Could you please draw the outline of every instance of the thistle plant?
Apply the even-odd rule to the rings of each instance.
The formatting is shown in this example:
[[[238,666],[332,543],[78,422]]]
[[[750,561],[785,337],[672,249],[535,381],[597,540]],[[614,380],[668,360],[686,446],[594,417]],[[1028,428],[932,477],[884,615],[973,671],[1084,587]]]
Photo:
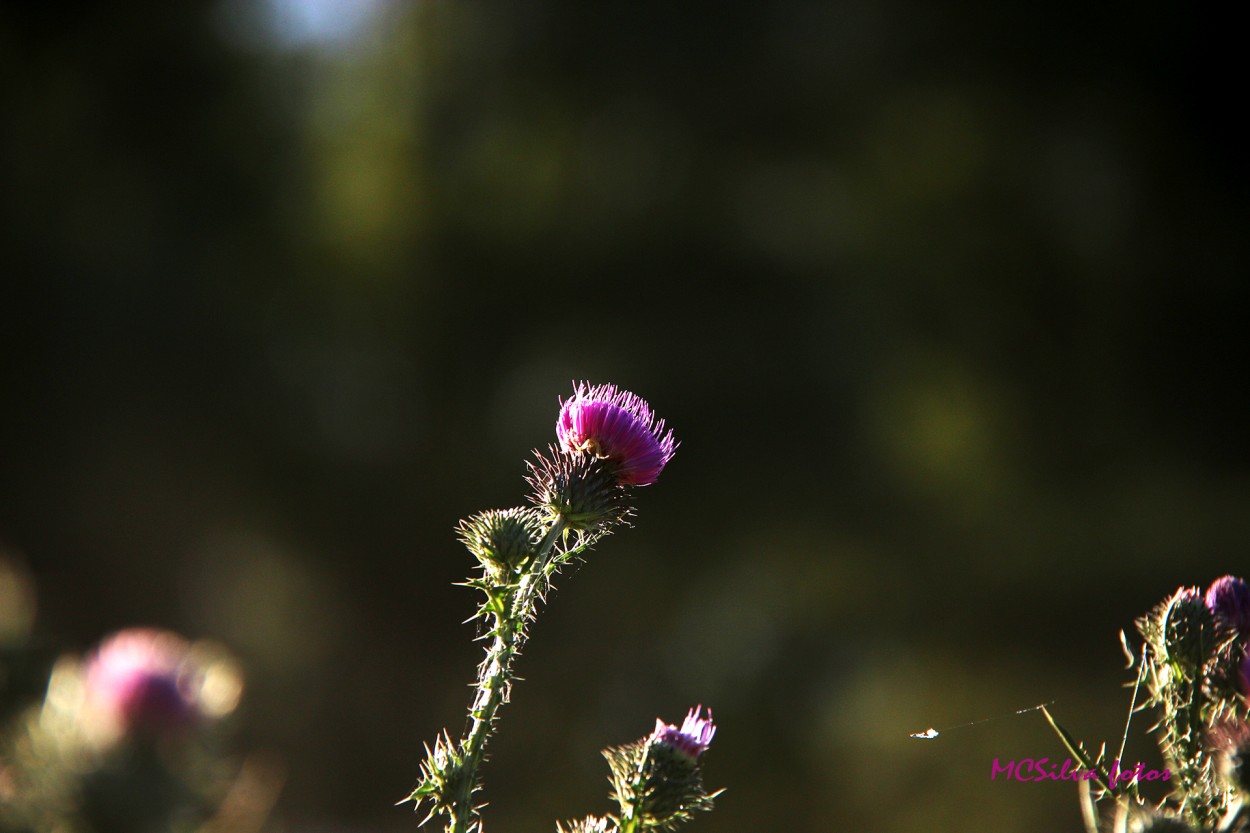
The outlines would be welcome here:
[[[603,751],[612,771],[613,797],[621,807],[621,814],[612,820],[618,822],[620,833],[648,830],[671,830],[692,817],[694,810],[711,810],[713,798],[703,786],[699,758],[707,749],[715,733],[710,711],[705,719],[700,716],[703,707],[697,707],[688,713],[680,728],[657,719],[655,730],[644,740]]]
[[[456,533],[481,570],[463,584],[481,596],[476,616],[487,644],[478,673],[464,734],[454,739],[445,729],[427,750],[417,784],[407,799],[428,812],[423,823],[440,817],[447,833],[478,833],[484,826],[474,796],[481,788],[479,773],[502,706],[509,701],[516,675],[513,667],[529,636],[529,629],[557,573],[633,516],[631,490],[654,483],[676,450],[677,442],[642,398],[612,386],[581,383],[561,406],[556,426],[557,443],[533,453],[526,479],[531,489],[526,506],[480,512],[460,522]],[[622,808],[620,816],[592,817],[557,830],[633,833],[644,830],[668,830],[698,809],[711,808],[711,798],[703,788],[697,760],[714,733],[710,717],[703,719],[695,711],[671,734],[657,732],[640,742],[605,752],[612,766],[615,794]]]
[[[148,833],[219,833],[223,831],[259,831],[264,826],[281,782],[274,771],[252,760],[238,767],[220,748],[222,720],[236,707],[243,686],[237,663],[222,647],[210,642],[191,642],[172,632],[148,628],[130,628],[110,635],[82,660],[71,654],[61,655],[51,670],[42,700],[25,704],[0,731],[0,829],[9,833],[109,833],[113,831],[144,831]],[[226,798],[244,789],[256,798],[245,807]]]
[[[1250,638],[1250,586],[1241,578],[1226,575],[1212,584],[1205,594],[1195,587],[1181,587],[1135,623],[1143,642],[1135,656],[1122,633],[1125,649],[1136,672],[1130,715],[1145,708],[1155,711],[1159,718],[1154,730],[1166,768],[1163,778],[1172,790],[1153,804],[1140,794],[1138,780],[1118,772],[1125,743],[1113,760],[1104,747],[1095,759],[1043,709],[1048,720],[1083,768],[1096,774],[1094,785],[1082,780],[1082,808],[1088,832],[1098,833],[1096,802],[1112,798],[1116,805],[1114,833],[1129,831],[1187,831],[1191,833],[1232,833],[1250,830],[1250,806],[1245,802],[1250,785]],[[1144,685],[1142,703],[1136,702]]]

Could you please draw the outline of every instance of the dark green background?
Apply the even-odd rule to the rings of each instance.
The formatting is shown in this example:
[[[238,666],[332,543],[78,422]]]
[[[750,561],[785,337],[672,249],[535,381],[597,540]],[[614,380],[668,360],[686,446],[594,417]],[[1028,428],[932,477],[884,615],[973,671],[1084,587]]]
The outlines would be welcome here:
[[[991,760],[1063,755],[1036,712],[914,741],[907,736],[1055,700],[1054,713],[1087,742],[1118,741],[1127,702],[1117,630],[1175,588],[1246,568],[1250,530],[1244,314],[1247,184],[1233,23],[1193,4],[831,2],[399,4],[361,40],[323,47],[268,42],[242,3],[183,2],[0,12],[0,385],[0,544],[35,573],[44,643],[82,651],[116,627],[149,623],[228,643],[249,675],[237,748],[272,750],[288,767],[277,828],[300,833],[412,831],[418,819],[392,804],[413,785],[423,742],[461,726],[476,661],[470,592],[452,587],[470,565],[451,528],[474,510],[519,504],[528,449],[553,441],[557,401],[579,379],[614,382],[646,397],[683,442],[658,484],[639,491],[636,527],[607,540],[557,591],[538,623],[486,774],[489,830],[520,833],[608,807],[601,747],[629,740],[703,702],[722,726],[705,764],[709,784],[729,789],[697,831],[836,830],[1038,833],[1080,829],[1071,785],[990,783]],[[1142,718],[1128,757],[1152,759]]]

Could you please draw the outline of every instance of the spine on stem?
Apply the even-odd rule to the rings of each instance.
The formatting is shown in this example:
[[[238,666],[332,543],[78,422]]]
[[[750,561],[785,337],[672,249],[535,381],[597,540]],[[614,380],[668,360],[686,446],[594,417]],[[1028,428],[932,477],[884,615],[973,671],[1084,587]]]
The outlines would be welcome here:
[[[491,641],[480,669],[474,700],[469,711],[470,728],[462,744],[464,775],[458,782],[454,805],[452,833],[464,833],[472,828],[476,814],[471,798],[477,787],[477,770],[485,756],[485,747],[494,729],[499,707],[508,700],[514,674],[512,668],[525,638],[526,624],[533,618],[543,582],[565,528],[563,520],[556,516],[538,548],[532,563],[516,583],[492,585],[485,578],[479,583],[470,582],[488,595],[478,614],[489,623]]]

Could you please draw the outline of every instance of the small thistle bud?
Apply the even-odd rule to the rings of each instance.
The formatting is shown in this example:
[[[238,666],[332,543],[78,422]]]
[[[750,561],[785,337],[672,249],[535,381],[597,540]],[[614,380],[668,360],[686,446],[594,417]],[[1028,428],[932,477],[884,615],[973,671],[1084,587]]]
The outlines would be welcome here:
[[[622,818],[637,818],[643,821],[643,829],[672,829],[679,823],[691,819],[695,811],[712,809],[715,794],[709,794],[704,787],[699,759],[706,750],[715,732],[710,711],[707,718],[699,717],[702,707],[690,710],[681,728],[659,721],[651,735],[639,742],[606,750],[604,754],[612,770],[613,796],[621,806]]]
[[[1216,580],[1207,591],[1205,597],[1206,604],[1218,621],[1231,628],[1241,635],[1250,637],[1250,584],[1238,577],[1227,575]]]
[[[526,478],[533,490],[530,498],[536,506],[547,510],[551,515],[561,517],[569,529],[584,531],[605,530],[624,520],[631,512],[625,491],[619,486],[614,468],[607,461],[584,455],[568,455],[552,447],[547,456],[535,451],[535,460],[529,462],[530,475]]]
[[[475,515],[461,522],[457,530],[463,543],[484,566],[493,571],[500,569],[514,570],[524,565],[533,555],[546,530],[546,526],[539,512],[527,507],[501,510],[489,510]]]
[[[437,815],[451,816],[456,798],[463,792],[466,780],[472,777],[465,765],[465,759],[457,744],[445,732],[436,741],[433,750],[426,744],[426,760],[421,764],[420,782],[406,800],[414,802],[414,809],[420,810],[423,804],[429,803],[430,809],[425,821]]]
[[[1192,679],[1212,655],[1217,646],[1214,617],[1197,588],[1180,588],[1160,609],[1158,620],[1165,658],[1182,672],[1187,678]]]
[[[84,678],[87,702],[107,735],[118,736],[130,733],[159,734],[187,727],[202,716],[196,692],[197,670],[191,660],[189,643],[174,633],[152,629],[135,628],[121,631],[106,639],[86,661]]]
[[[556,428],[561,447],[572,453],[586,453],[613,462],[619,483],[624,486],[644,486],[653,483],[675,452],[677,444],[671,431],[665,432],[664,420],[657,420],[646,402],[635,394],[620,390],[610,384],[593,386],[585,382],[577,385],[574,395],[567,402],[563,401]]]

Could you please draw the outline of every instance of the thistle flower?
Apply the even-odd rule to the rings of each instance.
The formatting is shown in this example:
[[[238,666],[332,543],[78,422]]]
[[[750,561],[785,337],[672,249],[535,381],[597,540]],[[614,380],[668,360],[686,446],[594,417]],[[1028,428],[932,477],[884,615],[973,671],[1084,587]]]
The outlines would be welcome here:
[[[575,453],[584,452],[613,462],[619,484],[626,486],[644,486],[653,483],[674,454],[677,444],[670,429],[666,434],[663,420],[657,420],[646,402],[635,394],[620,390],[610,384],[592,386],[584,382],[578,384],[573,397],[563,402],[556,428],[559,442],[567,451]]]
[[[657,718],[656,727],[647,742],[655,744],[661,744],[672,748],[691,760],[695,760],[708,748],[716,730],[710,708],[706,718],[700,716],[703,707],[699,705],[689,711],[680,727],[668,724]]]
[[[603,753],[612,771],[613,798],[620,806],[619,833],[639,833],[643,831],[670,831],[692,818],[696,812],[711,810],[717,793],[709,793],[704,786],[699,758],[708,747],[715,732],[710,710],[706,718],[701,716],[702,706],[697,706],[688,713],[680,728],[657,719],[655,730],[648,736],[636,742],[606,749]]]
[[[1212,583],[1205,596],[1205,602],[1217,619],[1232,627],[1241,635],[1250,637],[1250,584],[1238,577],[1226,575]]]
[[[162,630],[136,628],[121,631],[106,639],[87,660],[85,671],[86,700],[113,733],[144,732],[161,732],[185,727],[199,718],[202,712],[193,687],[195,672],[189,660],[189,644],[178,635]]]

